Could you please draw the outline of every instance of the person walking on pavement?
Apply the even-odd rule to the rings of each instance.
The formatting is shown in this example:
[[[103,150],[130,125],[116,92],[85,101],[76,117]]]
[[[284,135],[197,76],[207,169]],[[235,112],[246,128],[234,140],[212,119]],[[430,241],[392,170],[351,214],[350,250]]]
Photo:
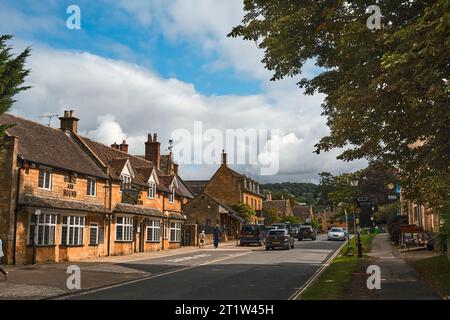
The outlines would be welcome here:
[[[206,237],[204,229],[199,235],[199,248],[203,248],[204,246],[205,239]]]
[[[1,237],[0,238],[0,274],[1,272],[4,276],[4,279],[7,280],[8,278],[8,274],[1,266],[3,263],[3,259],[4,255],[3,250],[3,243]]]
[[[219,245],[220,238],[221,232],[219,224],[216,224],[216,226],[214,230],[214,247],[217,249]]]

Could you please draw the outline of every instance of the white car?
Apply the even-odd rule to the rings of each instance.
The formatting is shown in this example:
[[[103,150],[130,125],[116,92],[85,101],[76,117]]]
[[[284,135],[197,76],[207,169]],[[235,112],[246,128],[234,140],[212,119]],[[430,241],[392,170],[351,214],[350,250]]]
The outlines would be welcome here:
[[[346,240],[347,234],[344,228],[332,227],[328,233],[328,239],[329,241],[334,240]]]

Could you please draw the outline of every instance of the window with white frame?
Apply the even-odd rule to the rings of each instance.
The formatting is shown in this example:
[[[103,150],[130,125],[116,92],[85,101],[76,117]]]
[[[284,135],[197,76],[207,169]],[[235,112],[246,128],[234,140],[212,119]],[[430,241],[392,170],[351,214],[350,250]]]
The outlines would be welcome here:
[[[175,199],[175,187],[173,184],[170,188],[169,201],[170,203],[174,203]]]
[[[41,168],[39,169],[38,188],[40,189],[51,190],[52,186],[52,173],[50,169],[46,168]]]
[[[29,244],[33,244],[35,240],[37,246],[50,246],[55,245],[56,230],[57,220],[57,215],[53,214],[40,214],[38,217],[34,214],[30,214],[30,223],[28,241]]]
[[[89,230],[90,231],[89,236],[89,244],[92,245],[98,245],[99,243],[99,227],[97,223],[90,223]]]
[[[133,218],[131,217],[120,216],[116,217],[116,241],[128,241],[128,242],[133,240]]]
[[[170,222],[170,242],[180,242],[181,240],[181,222]]]
[[[163,224],[163,238],[166,239],[167,239],[167,222],[164,221]]]
[[[148,193],[148,198],[155,199],[156,195],[156,184],[153,182],[149,182]]]
[[[121,178],[120,190],[122,191],[130,186],[131,182],[131,176],[124,174],[122,174],[120,178]]]
[[[85,217],[81,216],[62,216],[61,233],[61,245],[74,246],[84,245]]]
[[[158,220],[153,220],[153,219],[147,221],[147,241],[150,242],[160,242],[160,221]]]
[[[96,179],[92,178],[88,178],[87,181],[87,196],[90,196],[95,197],[96,195]]]

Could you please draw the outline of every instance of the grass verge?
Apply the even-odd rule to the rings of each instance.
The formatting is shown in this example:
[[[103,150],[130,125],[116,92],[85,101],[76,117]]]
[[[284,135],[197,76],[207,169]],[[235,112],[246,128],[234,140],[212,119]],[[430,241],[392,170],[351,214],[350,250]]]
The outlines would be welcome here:
[[[446,297],[450,297],[450,261],[445,255],[441,255],[409,262],[410,265],[420,274],[421,278],[425,280],[429,285],[438,291],[441,296]]]
[[[367,263],[368,257],[363,255],[363,258],[357,258],[356,253],[356,240],[354,237],[350,242],[350,246],[356,254],[353,256],[348,256],[344,255],[348,249],[348,244],[341,249],[340,255],[333,260],[330,265],[310,287],[301,295],[300,299],[305,300],[333,300],[342,299],[345,295],[346,291],[352,284],[353,273],[361,269],[361,267]],[[363,254],[370,252],[372,241],[375,235],[371,234],[367,235],[361,235],[361,241],[363,249]]]

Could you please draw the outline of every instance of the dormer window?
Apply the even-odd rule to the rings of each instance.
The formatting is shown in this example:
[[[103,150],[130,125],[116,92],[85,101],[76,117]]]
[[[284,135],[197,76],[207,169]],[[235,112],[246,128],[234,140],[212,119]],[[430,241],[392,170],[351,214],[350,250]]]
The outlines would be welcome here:
[[[120,178],[121,178],[120,190],[122,191],[129,187],[131,183],[131,176],[123,174],[122,174]]]
[[[171,185],[170,188],[171,193],[169,195],[169,201],[170,203],[174,203],[175,201],[175,186]]]
[[[153,199],[157,198],[156,197],[156,184],[153,182],[149,182],[148,185],[149,186],[148,189],[148,198]]]

